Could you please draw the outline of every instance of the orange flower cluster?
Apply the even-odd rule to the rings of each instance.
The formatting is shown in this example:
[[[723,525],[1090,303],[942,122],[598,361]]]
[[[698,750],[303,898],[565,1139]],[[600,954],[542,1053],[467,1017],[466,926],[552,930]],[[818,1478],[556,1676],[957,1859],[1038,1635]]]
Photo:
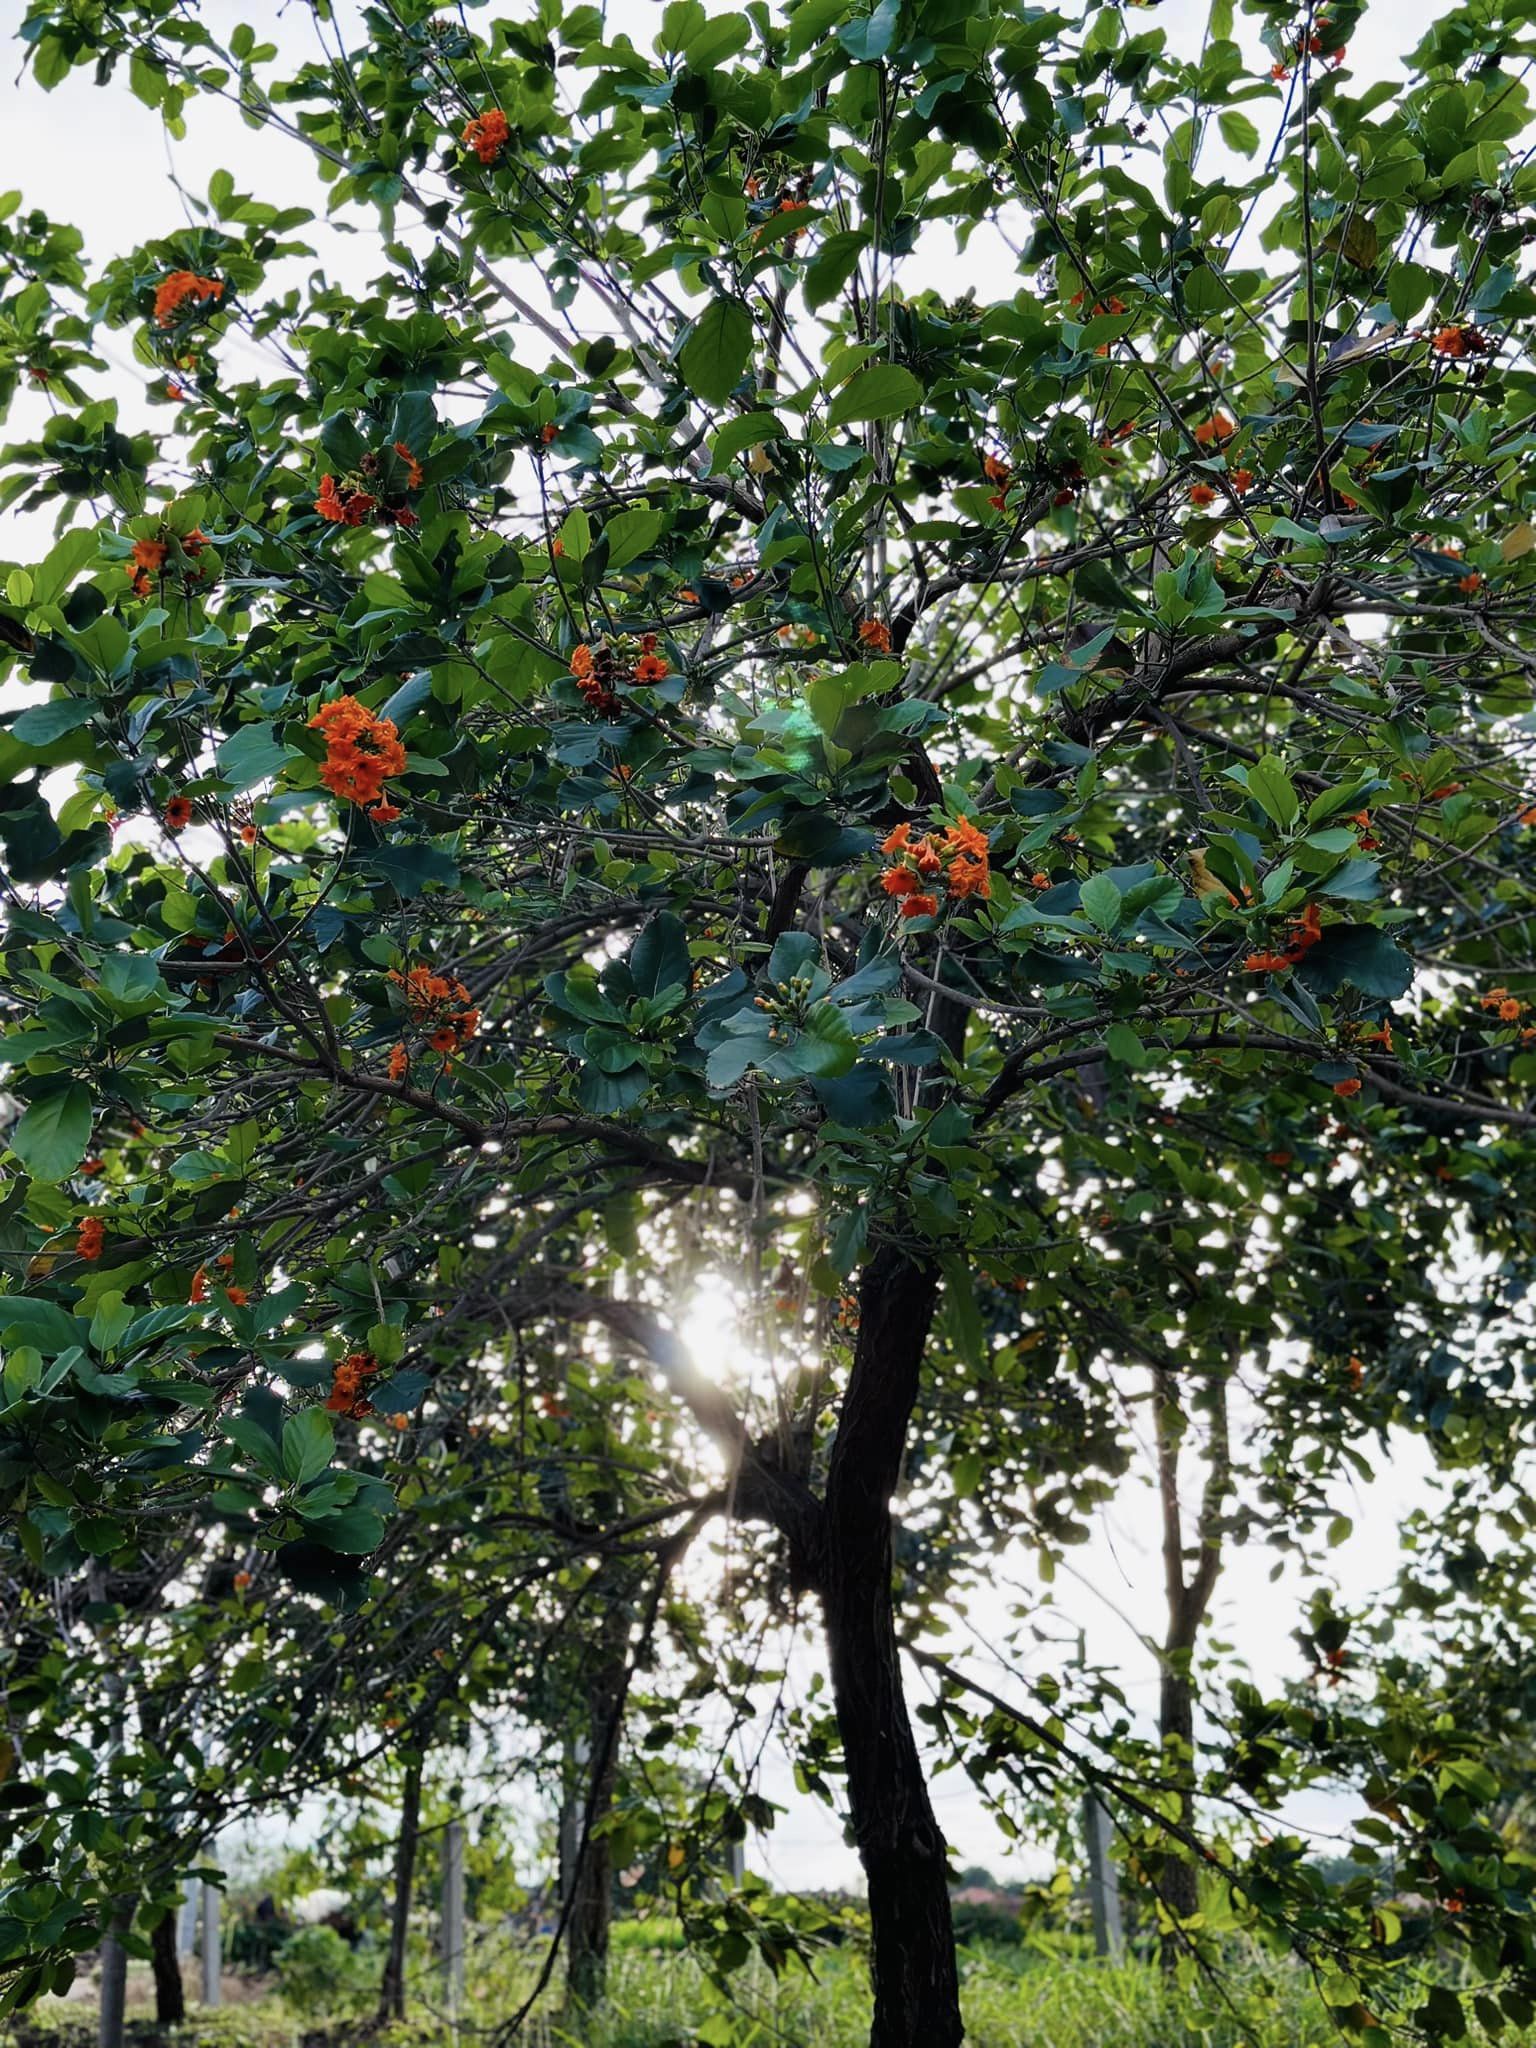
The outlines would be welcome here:
[[[906,919],[937,915],[941,904],[935,891],[941,879],[951,900],[962,901],[974,895],[986,900],[991,894],[987,835],[964,817],[946,826],[942,836],[926,835],[914,841],[910,823],[899,824],[882,843],[881,852],[901,857],[879,877],[882,889],[899,902],[899,914]]]
[[[618,665],[612,649],[605,644],[595,647],[582,643],[573,650],[570,660],[570,670],[588,710],[597,716],[611,718],[619,715],[622,704],[610,685],[617,679]]]
[[[374,1411],[362,1392],[365,1383],[380,1371],[378,1361],[366,1350],[349,1353],[334,1369],[332,1387],[325,1404],[326,1410],[355,1419],[361,1419]]]
[[[1360,1092],[1363,1084],[1359,1078],[1352,1077],[1338,1081],[1333,1084],[1333,1093],[1342,1098],[1351,1098]]]
[[[1322,937],[1320,909],[1314,902],[1305,906],[1299,919],[1294,920],[1290,928],[1290,944],[1283,952],[1261,951],[1249,955],[1243,962],[1244,972],[1279,972],[1294,966]]]
[[[665,679],[671,672],[666,658],[657,652],[658,636],[654,633],[645,633],[641,639],[641,653],[633,671],[634,679],[641,683],[655,683]]]
[[[504,113],[498,108],[491,108],[470,120],[462,131],[461,140],[465,147],[471,150],[482,165],[490,166],[498,161],[510,138],[510,128]]]
[[[190,1287],[188,1299],[189,1305],[201,1305],[207,1301],[208,1289],[206,1268],[200,1265],[194,1273]]]
[[[1194,428],[1194,440],[1202,447],[1217,446],[1232,438],[1238,429],[1230,417],[1219,411],[1209,419]]]
[[[195,300],[200,306],[221,300],[224,290],[224,281],[202,277],[188,269],[172,271],[157,286],[154,302],[154,317],[161,327],[171,327],[188,300]]]
[[[870,617],[861,621],[856,632],[860,646],[876,653],[884,654],[892,652],[892,637],[889,625],[881,620]]]
[[[403,975],[391,969],[389,978],[403,991],[411,1018],[418,1027],[431,1030],[427,1041],[432,1050],[446,1057],[459,1050],[475,1035],[481,1020],[481,1011],[471,1006],[470,992],[461,981],[434,973],[429,967],[415,967]],[[398,1080],[395,1055],[404,1053],[404,1046],[397,1046],[391,1056],[390,1077]]]
[[[328,754],[319,771],[321,781],[336,795],[369,807],[369,816],[384,824],[400,816],[399,808],[387,800],[384,786],[389,777],[406,773],[408,759],[393,721],[379,718],[349,694],[324,705],[307,723],[325,733]]]
[[[391,1048],[387,1069],[389,1081],[398,1082],[405,1077],[409,1069],[409,1055],[403,1042],[398,1042]]]
[[[185,535],[175,535],[170,528],[162,525],[159,537],[135,539],[130,558],[130,586],[136,597],[147,598],[152,595],[152,578],[163,575],[171,552],[171,540],[175,541],[183,555],[196,559],[208,544],[206,536],[196,527]],[[186,573],[183,578],[184,588],[203,580],[203,571]]]
[[[1197,482],[1189,491],[1189,502],[1194,506],[1202,509],[1210,506],[1216,501],[1217,493],[1214,487],[1204,482]]]
[[[378,508],[378,498],[360,488],[339,489],[333,476],[327,472],[322,478],[314,509],[326,521],[358,527],[369,523]]]
[[[1528,1004],[1511,995],[1507,987],[1500,985],[1489,990],[1479,998],[1479,1008],[1495,1012],[1500,1021],[1515,1022],[1525,1013]]]
[[[98,1217],[90,1216],[83,1220],[79,1226],[75,1249],[77,1255],[90,1263],[100,1259],[104,1247],[105,1231],[104,1225]]]
[[[1490,353],[1497,347],[1491,336],[1474,326],[1451,324],[1440,328],[1431,339],[1431,350],[1452,359],[1463,359],[1469,356]]]
[[[1232,488],[1239,496],[1244,495],[1252,486],[1255,480],[1255,472],[1245,467],[1240,467],[1230,472],[1229,481]]]

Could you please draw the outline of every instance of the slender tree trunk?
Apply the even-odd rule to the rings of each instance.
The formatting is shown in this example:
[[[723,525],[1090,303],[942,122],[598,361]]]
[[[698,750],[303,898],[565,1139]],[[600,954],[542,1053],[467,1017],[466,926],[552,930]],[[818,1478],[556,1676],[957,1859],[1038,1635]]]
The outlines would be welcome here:
[[[1154,1394],[1168,1620],[1160,1662],[1160,1730],[1164,1774],[1178,1786],[1180,1825],[1192,1833],[1195,1819],[1195,1699],[1193,1655],[1221,1567],[1222,1547],[1221,1515],[1231,1482],[1226,1377],[1220,1377],[1213,1386],[1207,1450],[1207,1475],[1202,1494],[1192,1571],[1187,1573],[1180,1482],[1180,1446],[1188,1423],[1173,1374],[1157,1372]],[[1176,1924],[1163,1933],[1160,1957],[1165,1968],[1173,1968],[1188,1945],[1178,1923],[1188,1922],[1199,1910],[1199,1869],[1189,1850],[1171,1850],[1158,1881],[1159,1898]]]
[[[844,1753],[852,1821],[870,1897],[873,2004],[871,2048],[955,2048],[963,2037],[944,1836],[934,1815],[904,1695],[892,1587],[891,1499],[896,1487],[937,1288],[937,1273],[888,1245],[870,1261],[860,1285],[860,1325],[852,1372],[829,1468],[820,1577],[834,1697]]]
[[[419,1758],[407,1764],[404,1782],[400,1831],[397,1845],[390,1939],[381,1986],[378,2014],[381,2022],[405,2018],[406,1956],[414,1872],[418,1846],[422,1779],[422,1764]]]
[[[612,1912],[613,1865],[611,1839],[605,1825],[613,1805],[629,1676],[628,1645],[633,1612],[632,1601],[622,1586],[615,1585],[605,1613],[593,1671],[585,1688],[588,1734],[585,1747],[592,1776],[573,1788],[580,1814],[568,1877],[571,1899],[566,1931],[565,2025],[576,2032],[582,2015],[601,2003],[605,1995]]]
[[[157,2023],[163,2025],[179,2025],[186,2019],[186,2001],[177,1940],[179,1908],[166,1913],[151,1931],[151,1961],[155,1993]]]

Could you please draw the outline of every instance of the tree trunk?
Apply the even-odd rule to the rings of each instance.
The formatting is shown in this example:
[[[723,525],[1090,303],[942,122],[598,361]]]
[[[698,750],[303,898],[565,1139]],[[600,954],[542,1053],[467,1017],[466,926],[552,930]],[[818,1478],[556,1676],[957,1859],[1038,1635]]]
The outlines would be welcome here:
[[[612,1807],[619,1762],[621,1729],[628,1682],[627,1646],[632,1611],[627,1599],[616,1593],[607,1610],[598,1655],[598,1666],[586,1690],[590,1734],[585,1745],[593,1778],[574,1790],[582,1815],[569,1880],[571,1899],[566,1931],[567,1956],[564,2024],[575,2032],[582,2016],[600,2003],[605,1995],[611,1924],[613,1873],[611,1839],[604,1825]]]
[[[172,1909],[165,1914],[151,1931],[151,1961],[155,1993],[157,2023],[163,2025],[180,2025],[186,2018],[185,1990],[178,1951],[177,1936],[179,1909]]]
[[[944,1837],[934,1815],[904,1695],[893,1598],[890,1502],[896,1487],[928,1329],[937,1299],[937,1273],[888,1245],[868,1265],[860,1285],[860,1323],[853,1368],[829,1467],[820,1580],[834,1696],[846,1767],[851,1816],[869,1895],[873,2002],[871,2048],[956,2048],[963,2036]]]
[[[422,1766],[419,1757],[407,1764],[404,1782],[400,1831],[397,1845],[390,1938],[381,1987],[378,2015],[381,2023],[405,2018],[406,1956],[414,1872],[419,1836]]]
[[[1180,1446],[1188,1423],[1174,1375],[1162,1370],[1155,1374],[1154,1399],[1168,1620],[1160,1662],[1160,1734],[1165,1778],[1178,1787],[1180,1825],[1185,1834],[1193,1832],[1195,1813],[1194,1652],[1223,1560],[1221,1514],[1231,1483],[1226,1377],[1214,1381],[1207,1449],[1207,1475],[1201,1498],[1193,1571],[1187,1574],[1180,1486]],[[1181,1926],[1199,1911],[1199,1869],[1188,1849],[1171,1845],[1158,1881],[1158,1895],[1175,1924],[1162,1933],[1160,1960],[1171,1970],[1189,1945]]]

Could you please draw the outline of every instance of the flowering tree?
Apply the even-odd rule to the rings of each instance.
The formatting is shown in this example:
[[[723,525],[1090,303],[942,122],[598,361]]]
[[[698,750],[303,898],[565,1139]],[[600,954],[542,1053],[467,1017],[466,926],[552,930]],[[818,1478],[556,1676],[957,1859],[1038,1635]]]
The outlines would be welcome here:
[[[930,1608],[891,1503],[965,1547],[1047,1499],[1070,1518],[1120,1469],[1100,1363],[1142,1346],[1171,1444],[1226,1371],[1293,1338],[1335,1396],[1306,1412],[1332,1446],[1414,1406],[1427,1323],[1324,1310],[1358,1260],[1386,1290],[1469,1223],[1518,1268],[1530,1221],[1506,1196],[1530,1170],[1533,910],[1531,379],[1521,9],[1478,0],[1436,25],[1399,88],[1351,76],[1352,7],[1317,12],[1218,0],[1198,52],[1108,6],[1071,16],[893,0],[723,12],[675,0],[644,49],[585,6],[472,28],[402,0],[299,57],[150,0],[106,10],[34,0],[22,33],[37,86],[88,63],[179,123],[200,94],[308,147],[332,209],[379,231],[370,286],[285,282],[307,224],[214,178],[195,218],[86,270],[75,235],[17,203],[5,219],[0,374],[47,400],[42,431],[5,451],[0,502],[59,514],[53,547],[7,575],[0,638],[21,706],[2,735],[6,1029],[4,1532],[19,1582],[89,1584],[88,1626],[121,1626],[126,1582],[175,1530],[204,1549],[235,1529],[300,1616],[388,1598],[401,1513],[417,1520],[468,1441],[488,1445],[546,1577],[596,1551],[641,1572],[620,1702],[663,1631],[712,1662],[667,1587],[702,1528],[734,1517],[769,1606],[816,1603],[833,1711],[804,1730],[811,1781],[839,1780],[869,1886],[876,2043],[949,2044],[962,2034],[944,1850],[905,1696],[901,1652]],[[1377,1819],[1422,1888],[1459,1893],[1445,1936],[1487,1962],[1489,2004],[1518,2019],[1535,1969],[1518,1867],[1486,1820],[1497,1788],[1411,1694],[1382,1719],[1331,1707],[1303,1726],[1250,1702],[1234,1765],[1254,1802],[1369,1753]],[[1144,1864],[1206,1862],[1314,1964],[1343,2024],[1376,2041],[1393,1979],[1367,1899],[1318,1900],[1288,1843],[1200,1835],[1181,1721],[1164,1779],[1102,1756],[943,1668],[938,1720],[982,1775],[1050,1757],[1117,1791]],[[0,1927],[18,1999],[65,1974],[126,1886],[133,1851],[92,1768],[43,1776],[74,1715],[39,1668],[18,1702],[20,1840]],[[759,1379],[706,1368],[678,1334],[701,1262],[732,1266]],[[164,431],[125,432],[95,348],[129,333]],[[1192,1218],[1245,1217],[1236,1314]],[[1355,1176],[1369,1227],[1297,1228]],[[1189,1885],[1164,1883],[1165,1926],[1194,1943]],[[1454,2035],[1461,2004],[1437,1988],[1418,2021]]]

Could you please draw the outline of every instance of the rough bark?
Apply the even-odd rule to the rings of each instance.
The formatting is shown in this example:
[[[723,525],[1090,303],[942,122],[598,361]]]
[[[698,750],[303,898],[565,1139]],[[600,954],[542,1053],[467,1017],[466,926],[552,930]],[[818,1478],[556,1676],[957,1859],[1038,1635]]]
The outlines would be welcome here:
[[[419,1838],[422,1767],[419,1758],[407,1765],[404,1781],[400,1830],[396,1852],[390,1938],[382,1980],[378,2013],[380,2023],[405,2018],[406,1974],[406,1954],[415,1867]]]
[[[614,1599],[606,1615],[596,1667],[585,1689],[592,1777],[588,1785],[574,1787],[575,1796],[583,1802],[583,1824],[570,1882],[571,1894],[567,1925],[566,2024],[574,2028],[580,2015],[599,2005],[605,1995],[612,1910],[613,1871],[611,1839],[605,1825],[611,1810],[617,1778],[621,1730],[629,1678],[627,1646],[632,1611],[627,1600]]]
[[[1179,1821],[1187,1834],[1194,1824],[1195,1749],[1193,1655],[1222,1565],[1221,1513],[1230,1485],[1226,1379],[1221,1377],[1212,1390],[1206,1477],[1202,1494],[1192,1570],[1187,1572],[1180,1484],[1180,1447],[1188,1423],[1172,1373],[1158,1372],[1154,1394],[1168,1620],[1160,1661],[1160,1733],[1165,1773],[1179,1788]],[[1186,1855],[1169,1853],[1158,1882],[1159,1897],[1176,1923],[1188,1922],[1198,1910],[1198,1868]],[[1172,1968],[1187,1945],[1177,1923],[1163,1934],[1160,1956],[1165,1967]]]
[[[162,2025],[180,2025],[186,2018],[185,1990],[177,1948],[177,1910],[166,1913],[152,1930],[150,1939],[157,2022]]]
[[[944,1838],[933,1811],[904,1695],[892,1587],[891,1499],[895,1490],[937,1292],[936,1271],[888,1245],[867,1266],[860,1290],[860,1324],[853,1367],[828,1471],[820,1578],[834,1696],[846,1767],[851,1818],[869,1892],[873,2002],[872,2048],[955,2048],[963,2036]]]

